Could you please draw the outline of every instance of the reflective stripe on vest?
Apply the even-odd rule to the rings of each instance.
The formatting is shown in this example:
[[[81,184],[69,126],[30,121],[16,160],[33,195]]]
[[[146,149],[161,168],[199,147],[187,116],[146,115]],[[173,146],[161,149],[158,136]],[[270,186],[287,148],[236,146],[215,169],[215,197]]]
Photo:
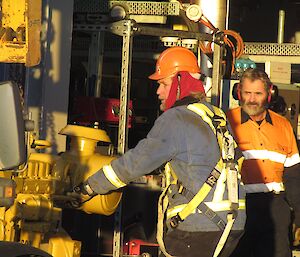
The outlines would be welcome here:
[[[110,181],[110,183],[114,185],[116,188],[120,188],[126,186],[126,183],[125,183],[119,179],[119,178],[116,174],[111,165],[104,165],[102,169],[106,178]]]
[[[274,151],[262,150],[247,150],[242,152],[245,158],[245,160],[257,159],[261,159],[270,160],[274,162],[282,163],[282,165],[285,161],[286,157],[286,155]]]
[[[284,163],[284,167],[290,167],[300,162],[300,157],[298,153],[295,154],[290,157],[287,157]]]
[[[290,167],[300,162],[300,157],[298,153],[295,154],[290,157],[288,157],[284,154],[279,153],[274,151],[264,150],[247,150],[243,151],[243,155],[244,155],[246,160],[257,159],[264,159],[271,160],[271,161],[284,164],[284,167]]]

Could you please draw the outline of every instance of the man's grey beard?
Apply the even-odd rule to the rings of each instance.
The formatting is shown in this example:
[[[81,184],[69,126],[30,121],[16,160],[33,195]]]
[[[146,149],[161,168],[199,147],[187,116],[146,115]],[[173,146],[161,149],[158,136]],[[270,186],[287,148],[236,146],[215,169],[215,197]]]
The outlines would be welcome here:
[[[252,109],[254,108],[250,108],[247,106],[254,106],[250,104],[248,104],[250,103],[246,104],[243,102],[242,101],[241,106],[246,113],[250,116],[254,116],[262,114],[266,109],[267,109],[268,105],[265,101],[265,104],[261,106],[256,105],[256,108]]]

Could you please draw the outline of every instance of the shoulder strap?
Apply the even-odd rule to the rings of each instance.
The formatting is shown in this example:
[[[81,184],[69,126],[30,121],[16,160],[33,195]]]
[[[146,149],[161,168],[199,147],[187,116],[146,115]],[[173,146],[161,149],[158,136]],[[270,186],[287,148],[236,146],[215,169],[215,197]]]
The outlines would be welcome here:
[[[203,185],[198,192],[179,213],[175,216],[173,220],[177,223],[184,220],[188,216],[200,205],[207,196],[216,183],[223,169],[225,168],[227,173],[231,169],[235,168],[235,165],[231,165],[231,162],[234,162],[234,141],[227,129],[226,122],[226,117],[222,110],[214,106],[214,112],[205,105],[201,103],[195,103],[187,106],[188,109],[198,114],[211,128],[217,137],[221,153],[221,157],[218,163]],[[227,183],[228,188],[230,187],[231,189],[229,193],[231,195],[229,200],[233,203],[232,205],[232,209],[238,209],[238,204],[237,181],[238,180],[232,179],[237,182],[233,182]],[[234,171],[231,177],[235,174],[237,179],[237,175]],[[228,182],[228,175],[227,180]]]

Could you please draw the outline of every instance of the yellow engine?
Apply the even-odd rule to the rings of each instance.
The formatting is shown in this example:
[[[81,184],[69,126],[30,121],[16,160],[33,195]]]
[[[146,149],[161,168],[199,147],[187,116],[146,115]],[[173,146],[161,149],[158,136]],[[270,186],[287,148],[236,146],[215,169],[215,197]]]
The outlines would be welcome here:
[[[4,207],[0,207],[0,240],[25,243],[41,249],[55,257],[79,257],[80,253],[81,243],[71,239],[61,226],[61,216],[63,208],[77,208],[89,213],[94,213],[104,215],[110,215],[114,213],[121,199],[121,193],[115,192],[105,195],[99,195],[85,202],[81,202],[72,192],[73,187],[78,184],[97,171],[104,165],[109,163],[115,158],[112,156],[104,155],[96,152],[97,141],[110,143],[110,140],[105,131],[97,129],[71,125],[67,125],[60,133],[71,137],[70,148],[68,151],[56,156],[44,153],[34,153],[30,155],[28,165],[23,171],[16,174],[10,174],[11,178],[15,181],[17,186],[15,203],[8,209]],[[1,175],[8,177],[7,173]]]

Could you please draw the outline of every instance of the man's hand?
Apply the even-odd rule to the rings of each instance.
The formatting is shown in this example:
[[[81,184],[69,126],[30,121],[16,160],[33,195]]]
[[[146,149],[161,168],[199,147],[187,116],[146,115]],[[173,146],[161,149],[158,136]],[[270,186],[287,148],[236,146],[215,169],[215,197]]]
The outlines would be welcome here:
[[[81,183],[73,188],[73,191],[79,194],[87,195],[91,197],[95,196],[96,194],[90,186],[87,181],[85,181]]]
[[[88,182],[85,181],[81,183],[73,188],[73,192],[67,194],[70,196],[75,199],[75,200],[71,202],[72,207],[77,208],[78,208],[83,204],[91,199],[95,196],[97,195],[91,188],[88,183]]]

